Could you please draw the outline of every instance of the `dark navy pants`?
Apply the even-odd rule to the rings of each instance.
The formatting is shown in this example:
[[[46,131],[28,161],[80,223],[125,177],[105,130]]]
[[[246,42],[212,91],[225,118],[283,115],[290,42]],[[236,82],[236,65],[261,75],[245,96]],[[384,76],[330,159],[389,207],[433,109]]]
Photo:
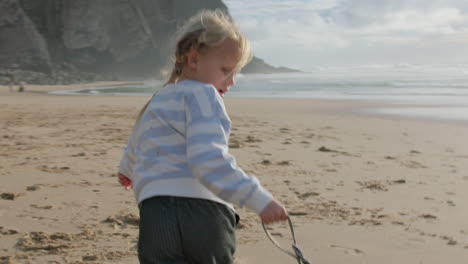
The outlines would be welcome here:
[[[233,264],[233,255],[236,249],[235,232],[238,217],[233,210],[222,204],[208,200],[200,199],[165,196],[157,196],[143,201],[140,205],[140,223],[138,247],[138,256],[141,264]]]

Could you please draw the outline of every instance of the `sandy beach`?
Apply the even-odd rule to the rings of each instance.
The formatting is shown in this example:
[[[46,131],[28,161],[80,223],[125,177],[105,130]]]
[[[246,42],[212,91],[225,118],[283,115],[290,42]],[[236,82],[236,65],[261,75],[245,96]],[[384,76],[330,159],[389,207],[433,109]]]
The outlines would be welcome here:
[[[307,259],[316,264],[349,263],[368,263],[391,264],[395,263],[454,264],[468,263],[468,139],[468,124],[360,114],[354,112],[372,106],[361,102],[302,99],[258,99],[226,98],[225,103],[233,123],[230,147],[241,168],[258,177],[267,189],[286,205],[295,227],[298,243]],[[79,88],[84,85],[68,86],[28,86],[25,93],[8,92],[8,87],[0,86],[0,178],[0,264],[25,263],[38,264],[61,263],[137,263],[136,250],[138,215],[132,192],[124,190],[117,182],[115,175],[122,152],[137,113],[149,98],[141,96],[77,96],[47,95],[48,91]],[[269,263],[276,264],[297,263],[294,259],[280,252],[267,239],[256,215],[240,208],[241,222],[237,231],[238,247],[236,264]],[[288,228],[281,224],[272,227],[271,233],[285,246],[291,243]],[[87,86],[110,84],[100,83]]]

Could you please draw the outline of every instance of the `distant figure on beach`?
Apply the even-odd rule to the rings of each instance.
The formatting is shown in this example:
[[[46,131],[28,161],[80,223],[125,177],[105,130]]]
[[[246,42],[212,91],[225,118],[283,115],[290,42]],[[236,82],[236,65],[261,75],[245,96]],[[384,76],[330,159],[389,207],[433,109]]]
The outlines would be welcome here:
[[[8,70],[6,74],[9,80],[8,87],[9,85],[9,92],[13,92],[14,88],[14,85],[18,84],[17,83],[16,78],[14,73],[10,71],[9,72]]]
[[[19,85],[18,88],[18,92],[24,92],[25,90],[25,83],[21,81],[17,84]]]
[[[138,256],[140,263],[207,263],[231,264],[236,247],[235,228],[239,220],[232,204],[252,210],[258,214],[262,222],[267,224],[288,219],[286,208],[265,189],[255,177],[248,175],[237,166],[235,159],[229,152],[228,145],[231,123],[225,108],[223,97],[234,83],[234,77],[252,58],[249,42],[223,11],[209,11],[205,10],[190,18],[177,34],[175,52],[175,65],[168,81],[141,110],[130,136],[121,161],[118,176],[119,182],[127,189],[133,188],[140,213]]]
[[[8,78],[8,82],[9,92],[13,92],[14,90],[14,86],[17,85],[18,85],[18,92],[24,92],[25,90],[25,83],[21,81],[18,81],[18,80],[15,74],[10,70],[6,71],[8,72],[2,74],[2,76],[6,76]]]

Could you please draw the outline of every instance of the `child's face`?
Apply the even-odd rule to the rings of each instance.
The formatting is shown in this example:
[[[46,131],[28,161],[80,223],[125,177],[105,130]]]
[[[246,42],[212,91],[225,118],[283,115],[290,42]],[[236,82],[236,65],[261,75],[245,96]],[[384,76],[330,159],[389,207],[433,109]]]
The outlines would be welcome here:
[[[212,84],[218,91],[221,96],[228,92],[230,88],[234,83],[235,72],[233,72],[240,57],[240,52],[237,43],[231,40],[226,40],[224,43],[217,47],[207,49],[198,53],[196,64],[195,78],[201,82]]]

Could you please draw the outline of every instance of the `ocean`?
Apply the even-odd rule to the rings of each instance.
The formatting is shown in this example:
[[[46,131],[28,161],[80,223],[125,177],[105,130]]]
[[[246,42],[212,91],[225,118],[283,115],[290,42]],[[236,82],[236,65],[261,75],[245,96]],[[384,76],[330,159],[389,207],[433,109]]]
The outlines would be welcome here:
[[[440,66],[436,67],[407,65],[398,65],[396,66],[382,66],[342,68],[322,68],[307,72],[296,73],[239,75],[236,78],[236,85],[227,93],[226,97],[287,98],[308,98],[338,100],[354,100],[365,101],[380,104],[386,107],[377,107],[363,110],[367,112],[384,115],[402,116],[411,118],[468,121],[468,66]],[[85,95],[122,95],[147,96],[155,92],[162,82],[158,81],[147,81],[144,85],[137,87],[130,86],[81,89],[70,91],[52,92],[56,94]]]

